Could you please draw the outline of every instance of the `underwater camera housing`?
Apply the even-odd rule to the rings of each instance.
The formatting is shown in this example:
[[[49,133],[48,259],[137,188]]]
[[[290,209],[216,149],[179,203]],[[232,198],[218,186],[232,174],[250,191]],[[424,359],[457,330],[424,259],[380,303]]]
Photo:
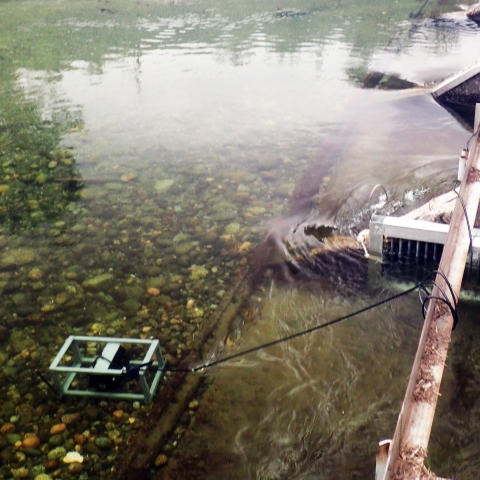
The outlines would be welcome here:
[[[145,339],[123,338],[70,335],[66,340],[49,367],[58,399],[64,396],[76,396],[109,398],[121,400],[142,400],[146,403],[150,402],[158,386],[165,367],[165,361],[161,352],[159,339]]]
[[[122,345],[113,342],[107,344],[103,350],[101,355],[97,358],[92,366],[92,370],[101,370],[112,369],[121,370],[130,364],[130,356]],[[92,390],[107,391],[112,391],[116,390],[125,377],[105,374],[90,374],[89,379],[88,388]]]

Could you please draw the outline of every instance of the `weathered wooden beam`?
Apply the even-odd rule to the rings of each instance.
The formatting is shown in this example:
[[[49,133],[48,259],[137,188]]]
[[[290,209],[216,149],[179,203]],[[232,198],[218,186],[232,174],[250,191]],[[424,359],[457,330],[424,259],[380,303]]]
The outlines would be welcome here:
[[[432,299],[428,305],[425,321],[403,403],[388,456],[386,471],[383,480],[403,479],[408,480],[430,480],[435,477],[424,465],[439,392],[453,326],[453,318],[449,308],[444,302]],[[456,202],[446,242],[440,263],[439,270],[444,274],[452,288],[454,294],[458,299],[470,243],[470,239],[465,214],[466,213],[471,224],[476,215],[480,198],[480,143],[478,127],[480,120],[480,104],[476,105],[475,133],[469,154],[466,171],[460,187],[460,194],[465,206],[465,212],[460,200]],[[432,293],[432,297],[442,297],[444,291],[451,298],[449,287],[442,275],[437,275]],[[450,302],[454,303],[454,299],[450,298]]]
[[[391,440],[384,440],[379,443],[379,447],[377,452],[376,461],[376,469],[375,480],[382,480],[385,474],[387,466],[389,450],[392,442]],[[436,476],[432,474],[429,478],[429,480],[448,480],[443,478]]]

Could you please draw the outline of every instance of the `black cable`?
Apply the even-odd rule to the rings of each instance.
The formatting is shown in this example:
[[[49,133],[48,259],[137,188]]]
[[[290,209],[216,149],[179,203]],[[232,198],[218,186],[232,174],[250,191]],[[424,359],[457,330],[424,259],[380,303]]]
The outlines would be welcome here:
[[[45,377],[39,369],[35,369],[35,372],[48,387],[56,396],[58,393],[54,387],[52,385]]]
[[[422,12],[426,6],[429,0],[425,0],[424,4],[421,7],[418,12],[415,13],[413,12],[410,13],[409,18],[417,19],[418,18],[422,15]]]
[[[351,313],[325,323],[297,333],[254,347],[223,358],[210,363],[206,363],[197,367],[181,369],[171,368],[164,366],[163,371],[180,372],[196,372],[246,355],[276,345],[330,326],[363,313],[387,303],[410,293],[419,288],[419,296],[422,306],[422,312],[424,319],[427,311],[428,302],[433,299],[440,301],[448,306],[452,315],[454,321],[452,331],[458,323],[458,315],[456,310],[457,304],[457,300],[451,284],[444,273],[440,269],[430,273],[430,276],[434,274],[439,274],[444,279],[453,299],[454,306],[446,293],[434,280],[430,280],[428,283],[437,288],[443,296],[433,296],[431,292],[427,289],[425,282],[421,282],[410,288],[404,291],[373,304]],[[427,295],[426,299],[422,298],[421,293],[422,289]]]
[[[422,284],[420,287],[419,291],[419,295],[420,301],[424,306],[430,298],[428,297],[432,297],[432,292],[428,291],[426,286]],[[444,301],[451,304],[450,301],[445,292],[436,282],[432,281],[430,282],[432,286],[436,286],[438,290],[442,293]],[[427,292],[427,296],[425,300],[421,297],[421,293],[422,289],[426,294]],[[426,314],[426,309],[425,307],[422,311],[424,318]],[[453,306],[452,309],[454,309]]]
[[[449,289],[452,298],[454,303],[455,309],[456,309],[458,302],[457,296],[455,294],[452,286],[446,275],[440,269],[432,272],[431,271],[431,275],[436,274],[441,275]]]
[[[163,371],[178,372],[194,372],[195,370],[191,368],[186,368],[178,369],[174,367],[172,367],[164,366]]]
[[[251,353],[276,345],[313,332],[325,328],[365,312],[408,294],[417,289],[419,285],[414,286],[400,293],[351,313],[325,323],[297,333],[251,348],[224,358],[189,369],[169,369],[169,371],[185,371],[194,372],[202,370]]]
[[[440,275],[444,280],[446,284],[449,289],[454,305],[452,305],[450,299],[446,293],[438,284],[435,280],[429,280],[429,284],[436,287],[442,295],[442,297],[432,295],[432,292],[428,291],[427,287],[423,281],[419,286],[419,295],[420,301],[422,305],[422,314],[425,319],[427,311],[428,306],[428,302],[433,299],[438,300],[442,302],[447,305],[453,317],[453,321],[452,332],[458,324],[457,299],[452,286],[445,274],[440,270],[435,271],[431,272],[430,276],[436,274]],[[421,295],[422,289],[426,294],[427,292],[427,296],[424,300]]]
[[[453,191],[456,193],[461,203],[464,212],[465,218],[466,221],[469,234],[470,243],[469,246],[469,253],[472,254],[473,245],[473,241],[472,232],[469,219],[467,213],[465,204],[462,198],[459,193],[454,189]]]
[[[385,194],[386,198],[385,203],[381,208],[387,204],[389,200],[388,193],[386,189],[383,185],[379,184],[376,184],[372,189],[367,203],[366,206],[368,206],[369,205],[372,198],[373,194],[378,187],[382,189]],[[372,221],[372,217],[378,212],[376,211],[372,211],[370,215],[370,221]]]
[[[422,304],[422,309],[424,311],[422,312],[426,312],[427,307],[426,306],[427,302],[434,299],[442,302],[448,306],[451,312],[453,318],[453,322],[452,331],[453,331],[458,323],[458,316],[456,310],[452,308],[452,306],[450,302],[446,300],[442,297],[430,295],[430,296],[426,298],[424,302]],[[425,317],[425,313],[424,313],[424,319]]]
[[[471,140],[479,133],[480,127],[475,131],[473,132],[471,136],[468,140],[466,146],[467,147],[466,149],[468,153],[469,149],[469,148]]]
[[[129,364],[122,367],[122,375],[135,379],[138,379],[140,375],[140,369],[146,367],[147,369],[153,366],[153,361],[151,361],[146,363],[138,365],[131,365]]]

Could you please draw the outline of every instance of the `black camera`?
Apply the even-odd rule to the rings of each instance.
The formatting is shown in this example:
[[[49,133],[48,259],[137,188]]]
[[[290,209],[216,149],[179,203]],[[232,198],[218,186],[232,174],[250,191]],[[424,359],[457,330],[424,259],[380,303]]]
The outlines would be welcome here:
[[[92,366],[92,370],[98,370],[103,371],[107,369],[123,370],[128,364],[129,366],[130,357],[125,348],[119,344],[109,343],[104,349],[101,356],[97,357]],[[89,383],[88,388],[92,390],[103,391],[107,392],[116,390],[124,378],[124,375],[92,374],[89,375]]]

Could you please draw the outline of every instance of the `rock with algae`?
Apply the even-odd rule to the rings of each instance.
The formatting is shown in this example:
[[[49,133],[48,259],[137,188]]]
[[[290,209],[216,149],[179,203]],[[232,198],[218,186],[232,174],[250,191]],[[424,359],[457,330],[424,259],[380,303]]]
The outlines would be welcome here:
[[[9,250],[2,254],[0,258],[0,268],[2,269],[17,268],[21,266],[26,265],[33,262],[36,258],[36,254],[34,250],[29,248],[20,248],[16,249]]]

